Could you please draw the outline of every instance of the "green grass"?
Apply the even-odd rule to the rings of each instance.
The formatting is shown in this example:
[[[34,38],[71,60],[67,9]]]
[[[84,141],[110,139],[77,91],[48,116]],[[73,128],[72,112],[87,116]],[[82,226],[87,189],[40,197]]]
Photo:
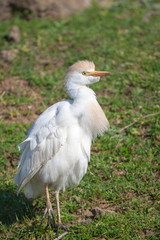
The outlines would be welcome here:
[[[0,239],[56,239],[56,233],[49,227],[45,232],[45,223],[39,231],[39,226],[45,206],[45,196],[32,202],[25,199],[23,191],[17,198],[16,193],[16,187],[13,180],[20,155],[17,145],[24,139],[28,129],[36,117],[45,109],[52,104],[67,97],[64,88],[64,78],[68,67],[77,60],[86,59],[94,61],[98,70],[104,70],[112,72],[112,76],[92,86],[93,90],[97,93],[97,97],[109,120],[111,127],[109,132],[94,142],[88,171],[79,185],[60,193],[60,200],[62,220],[64,224],[72,226],[72,231],[64,239],[137,239],[159,240],[159,227],[160,221],[158,208],[160,202],[159,195],[160,125],[160,78],[160,15],[156,14],[146,15],[151,11],[155,12],[156,1],[136,1],[132,3],[128,1],[119,1],[119,4],[108,9],[95,6],[68,19],[54,20],[49,18],[43,19],[33,18],[29,21],[17,15],[11,19],[0,24],[0,50],[17,50],[17,57],[10,62],[0,61],[0,85],[9,78],[14,82],[7,88],[1,89],[0,102],[1,115],[0,122],[0,134],[1,138],[0,157]],[[15,44],[5,41],[4,36],[8,34],[13,24],[19,26],[21,33],[21,41]],[[97,207],[103,210],[102,216],[92,216],[92,210]],[[20,79],[27,84],[24,88],[15,84],[15,79]],[[119,132],[122,128],[137,120],[135,124],[123,131]],[[51,196],[54,209],[56,204]],[[9,114],[2,112],[8,108]]]

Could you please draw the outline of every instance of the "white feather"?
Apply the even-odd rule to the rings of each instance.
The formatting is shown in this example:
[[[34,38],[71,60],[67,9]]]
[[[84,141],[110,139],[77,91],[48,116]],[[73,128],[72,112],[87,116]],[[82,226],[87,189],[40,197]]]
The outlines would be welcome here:
[[[25,194],[27,198],[35,198],[44,193],[45,185],[53,187],[55,191],[61,189],[65,190],[65,188],[79,183],[82,178],[87,171],[88,163],[90,159],[90,153],[91,141],[99,134],[101,134],[108,129],[109,125],[104,113],[101,108],[96,99],[95,93],[85,85],[78,82],[82,80],[82,82],[97,81],[97,78],[90,77],[86,78],[80,73],[75,71],[76,64],[69,72],[66,87],[68,93],[73,100],[68,100],[62,101],[50,107],[43,113],[39,117],[35,122],[29,131],[26,140],[19,145],[19,148],[22,152],[19,164],[19,169],[17,174],[15,177],[15,183],[18,184],[18,194],[24,186],[26,190]],[[74,71],[74,77],[78,76],[76,82],[72,82],[73,80],[71,71]],[[94,67],[92,62],[87,67]],[[80,69],[84,66],[81,63]]]

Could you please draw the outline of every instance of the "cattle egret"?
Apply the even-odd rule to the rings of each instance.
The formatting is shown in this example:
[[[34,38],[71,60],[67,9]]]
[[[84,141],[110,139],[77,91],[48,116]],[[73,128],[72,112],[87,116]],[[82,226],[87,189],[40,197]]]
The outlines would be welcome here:
[[[88,163],[90,160],[90,149],[92,140],[108,129],[109,125],[108,121],[103,111],[97,101],[95,93],[88,85],[98,82],[102,76],[110,75],[110,72],[100,71],[95,71],[95,64],[86,60],[84,61],[79,61],[72,65],[67,72],[65,88],[69,96],[72,100],[64,100],[51,106],[40,115],[29,130],[26,140],[18,146],[22,153],[18,167],[18,172],[14,179],[16,184],[18,184],[17,195],[25,186],[25,196],[29,199],[37,198],[45,193],[46,195],[46,206],[40,226],[48,212],[48,221],[47,225],[57,226],[57,229],[63,227],[60,216],[59,197],[59,192],[62,188],[64,191],[66,187],[71,187],[78,184],[87,171]],[[53,188],[55,192],[55,196],[57,209],[57,225],[55,225],[55,219],[49,195],[48,188]]]

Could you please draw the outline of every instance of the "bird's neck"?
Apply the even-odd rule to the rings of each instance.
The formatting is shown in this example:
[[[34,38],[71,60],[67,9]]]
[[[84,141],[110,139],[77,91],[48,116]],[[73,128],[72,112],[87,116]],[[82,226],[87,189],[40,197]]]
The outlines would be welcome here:
[[[92,98],[94,98],[95,100],[96,96],[96,95],[94,91],[87,86],[80,85],[74,84],[67,86],[67,83],[66,85],[66,89],[67,93],[72,100],[73,98],[73,101],[75,101],[79,99],[82,99],[87,101],[87,99]]]
[[[86,86],[81,86],[74,84],[76,85],[69,85],[68,88],[66,84],[66,89],[68,94],[73,100],[71,105],[72,113],[74,113],[74,117],[78,118],[79,124],[82,128],[83,128],[85,133],[89,136],[90,136],[90,139],[94,139],[99,133],[100,135],[109,128],[109,124],[103,111],[98,103],[96,99],[96,95],[93,90]]]
[[[79,126],[82,128],[87,136],[90,136],[90,139],[94,139],[97,135],[101,134],[108,129],[109,125],[108,121],[102,109],[96,99],[96,96],[93,90],[87,87],[84,87],[84,86],[77,89],[72,89],[72,90],[68,92],[69,96],[73,99],[71,106],[72,111],[71,111],[78,121]]]

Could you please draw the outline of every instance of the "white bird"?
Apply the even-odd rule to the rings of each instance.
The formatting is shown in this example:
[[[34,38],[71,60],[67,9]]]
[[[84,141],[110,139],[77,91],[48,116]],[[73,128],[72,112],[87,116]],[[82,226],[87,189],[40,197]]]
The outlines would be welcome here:
[[[97,101],[95,92],[88,85],[98,82],[101,76],[110,75],[110,72],[100,71],[95,71],[95,64],[86,60],[84,61],[79,61],[72,65],[69,69],[66,76],[66,82],[65,86],[68,94],[72,100],[64,100],[51,106],[43,112],[33,124],[28,133],[26,140],[19,145],[19,149],[22,151],[20,161],[18,167],[18,172],[14,179],[16,184],[18,184],[17,195],[25,186],[25,196],[29,199],[34,199],[46,193],[46,208],[40,225],[41,225],[48,211],[48,221],[47,226],[52,223],[52,216],[54,225],[55,226],[55,220],[51,203],[48,189],[53,188],[55,192],[57,211],[57,228],[63,227],[60,216],[59,197],[59,192],[62,188],[64,191],[66,187],[71,187],[78,184],[87,171],[88,163],[90,160],[90,149],[92,140],[98,135],[100,135],[108,129],[109,125],[108,121],[103,111]]]

